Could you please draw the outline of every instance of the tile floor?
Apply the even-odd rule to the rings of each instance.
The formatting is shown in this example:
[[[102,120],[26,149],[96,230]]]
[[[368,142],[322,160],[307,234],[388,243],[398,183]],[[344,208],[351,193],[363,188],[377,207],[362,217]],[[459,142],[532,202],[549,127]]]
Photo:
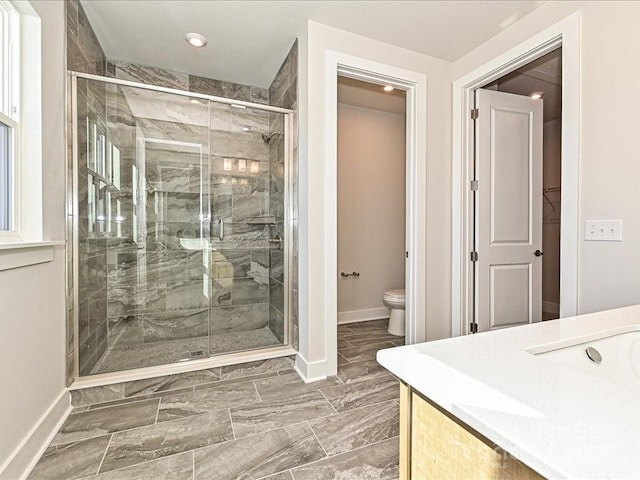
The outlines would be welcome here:
[[[210,337],[199,337],[158,342],[120,347],[107,350],[92,369],[91,374],[98,374],[168,364],[189,359],[205,358],[209,355],[213,356],[230,352],[243,351],[275,346],[282,344],[267,326],[262,328],[248,331],[215,334]]]
[[[339,367],[337,377],[305,385],[293,370],[291,358],[276,359],[133,382],[78,392],[73,397],[74,409],[30,475],[29,479],[154,480],[221,480],[228,479],[267,480],[398,479],[399,390],[397,381],[375,361],[376,350],[402,344],[405,340],[386,333],[386,320],[339,326]]]

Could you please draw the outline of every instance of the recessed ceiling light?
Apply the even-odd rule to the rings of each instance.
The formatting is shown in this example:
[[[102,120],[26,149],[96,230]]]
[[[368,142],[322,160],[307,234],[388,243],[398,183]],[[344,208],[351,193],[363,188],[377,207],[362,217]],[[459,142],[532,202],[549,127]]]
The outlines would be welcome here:
[[[543,94],[542,92],[535,92],[531,94],[530,93],[530,97],[535,100],[542,98]]]
[[[250,127],[246,126],[243,126],[241,127],[242,131],[248,132],[249,130],[250,132]]]
[[[386,92],[390,92],[394,90],[394,87],[390,85],[386,85],[384,88],[385,93]]]
[[[207,40],[203,35],[196,33],[187,33],[185,37],[186,41],[191,45],[197,48],[200,48],[206,46],[208,41]]]

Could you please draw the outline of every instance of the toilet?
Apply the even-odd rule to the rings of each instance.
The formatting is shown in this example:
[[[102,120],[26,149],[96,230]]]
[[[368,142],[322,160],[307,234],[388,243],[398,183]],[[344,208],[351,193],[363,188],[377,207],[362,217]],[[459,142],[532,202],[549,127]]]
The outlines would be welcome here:
[[[400,336],[405,336],[405,289],[395,289],[393,290],[384,291],[383,301],[384,305],[390,309],[390,315],[388,328],[388,332],[393,335]]]

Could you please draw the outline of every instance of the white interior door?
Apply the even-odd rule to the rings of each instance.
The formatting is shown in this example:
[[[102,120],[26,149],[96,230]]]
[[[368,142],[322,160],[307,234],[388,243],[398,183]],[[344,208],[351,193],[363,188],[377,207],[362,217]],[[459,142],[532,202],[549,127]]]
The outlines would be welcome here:
[[[542,312],[542,180],[543,102],[528,97],[487,90],[476,90],[476,104],[478,115],[476,122],[476,178],[478,182],[475,205],[476,236],[475,245],[478,257],[475,267],[476,316],[477,332],[540,321]]]

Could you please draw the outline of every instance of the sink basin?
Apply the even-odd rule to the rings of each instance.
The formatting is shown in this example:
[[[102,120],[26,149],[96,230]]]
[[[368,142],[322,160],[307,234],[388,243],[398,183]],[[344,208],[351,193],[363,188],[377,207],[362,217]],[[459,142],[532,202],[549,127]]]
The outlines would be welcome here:
[[[617,331],[603,332],[590,338],[577,339],[572,342],[565,341],[530,349],[529,352],[553,362],[611,382],[638,390],[640,389],[640,326],[631,326]],[[596,358],[593,357],[593,349],[596,353]]]

